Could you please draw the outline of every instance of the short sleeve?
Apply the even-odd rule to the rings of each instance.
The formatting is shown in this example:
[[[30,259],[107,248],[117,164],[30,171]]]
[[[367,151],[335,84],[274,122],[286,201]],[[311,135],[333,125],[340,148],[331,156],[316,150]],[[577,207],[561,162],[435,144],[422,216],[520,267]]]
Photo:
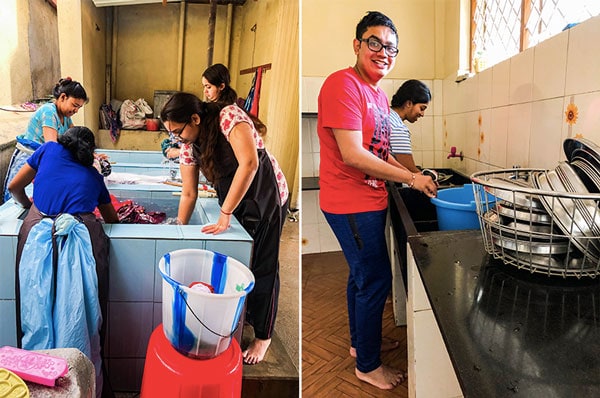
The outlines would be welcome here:
[[[246,123],[250,125],[255,143],[258,149],[264,149],[264,143],[258,133],[250,116],[242,109],[236,105],[230,105],[222,108],[220,115],[220,124],[221,130],[227,139],[229,141],[229,135],[235,126],[241,123]]]
[[[192,147],[190,144],[182,143],[180,150],[179,161],[181,165],[197,165],[197,162],[193,155],[193,152]]]
[[[223,133],[227,138],[234,126],[242,122],[248,123],[253,127],[252,121],[245,111],[236,105],[230,105],[225,107],[221,110],[220,117],[220,126]]]

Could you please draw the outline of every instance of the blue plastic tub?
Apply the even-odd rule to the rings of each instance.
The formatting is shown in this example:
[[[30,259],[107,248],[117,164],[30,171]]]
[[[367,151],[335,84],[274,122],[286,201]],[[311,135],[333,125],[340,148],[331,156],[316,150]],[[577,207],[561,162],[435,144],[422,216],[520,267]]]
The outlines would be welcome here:
[[[472,184],[465,184],[463,187],[451,188],[439,190],[436,198],[431,198],[431,202],[436,206],[437,217],[439,230],[443,231],[448,230],[455,230],[478,229],[480,228],[479,220],[476,211],[476,204]],[[496,201],[492,196],[488,196],[488,202]]]

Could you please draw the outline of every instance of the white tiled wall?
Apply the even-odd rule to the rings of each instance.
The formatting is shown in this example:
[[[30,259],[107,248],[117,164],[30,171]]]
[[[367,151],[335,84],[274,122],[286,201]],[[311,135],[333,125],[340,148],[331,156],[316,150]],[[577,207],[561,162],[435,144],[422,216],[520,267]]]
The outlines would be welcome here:
[[[302,224],[302,254],[336,251],[340,251],[341,249],[338,242],[320,210],[319,201],[319,190],[305,190],[302,194],[302,207],[303,211]]]
[[[560,160],[565,160],[562,143],[566,137],[581,136],[600,144],[600,21],[600,17],[595,17],[582,23],[458,84],[449,79],[444,80],[444,97],[443,124],[457,130],[462,129],[455,138],[464,145],[467,158],[460,167],[467,175],[477,171],[516,166],[538,168],[554,168]],[[565,112],[570,102],[577,106],[578,114],[576,122],[570,126],[566,121]],[[477,118],[469,117],[472,112],[476,112]],[[476,97],[476,107],[470,106]],[[448,131],[448,136],[456,132]]]

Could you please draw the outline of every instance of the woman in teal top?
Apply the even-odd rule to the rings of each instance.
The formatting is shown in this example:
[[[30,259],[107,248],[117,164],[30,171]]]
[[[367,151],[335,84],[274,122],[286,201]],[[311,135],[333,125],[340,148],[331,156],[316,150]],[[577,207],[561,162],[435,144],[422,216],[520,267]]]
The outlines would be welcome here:
[[[49,141],[57,141],[58,136],[64,134],[73,124],[71,117],[88,101],[86,91],[80,83],[68,77],[58,81],[53,90],[54,100],[41,106],[35,112],[30,120],[27,130],[24,134],[17,136],[16,148],[11,158],[4,184],[3,202],[9,200],[11,196],[7,189],[8,185],[33,152],[42,144]]]

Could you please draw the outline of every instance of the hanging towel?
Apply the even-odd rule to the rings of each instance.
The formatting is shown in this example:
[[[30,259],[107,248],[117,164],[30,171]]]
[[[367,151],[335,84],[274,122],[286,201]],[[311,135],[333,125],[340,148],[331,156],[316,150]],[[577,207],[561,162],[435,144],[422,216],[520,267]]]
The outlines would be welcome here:
[[[254,76],[253,77],[252,84],[247,97],[246,97],[243,108],[248,114],[252,108],[252,104],[254,96],[257,73],[255,72]]]
[[[22,348],[29,350],[76,347],[91,360],[95,367],[97,391],[102,391],[102,381],[99,331],[102,319],[98,294],[98,283],[90,236],[85,225],[69,214],[62,214],[54,220],[45,218],[32,228],[25,244],[19,268],[21,315],[23,335]],[[55,232],[54,253],[52,230],[54,225]],[[58,259],[53,265],[53,257]]]
[[[260,96],[260,92],[262,79],[262,67],[258,67],[255,72],[250,90],[248,96],[245,101],[243,108],[246,112],[254,116],[258,117]]]
[[[258,67],[256,71],[254,86],[254,94],[251,108],[249,112],[252,115],[258,117],[259,109],[260,93],[262,78],[262,67]]]

